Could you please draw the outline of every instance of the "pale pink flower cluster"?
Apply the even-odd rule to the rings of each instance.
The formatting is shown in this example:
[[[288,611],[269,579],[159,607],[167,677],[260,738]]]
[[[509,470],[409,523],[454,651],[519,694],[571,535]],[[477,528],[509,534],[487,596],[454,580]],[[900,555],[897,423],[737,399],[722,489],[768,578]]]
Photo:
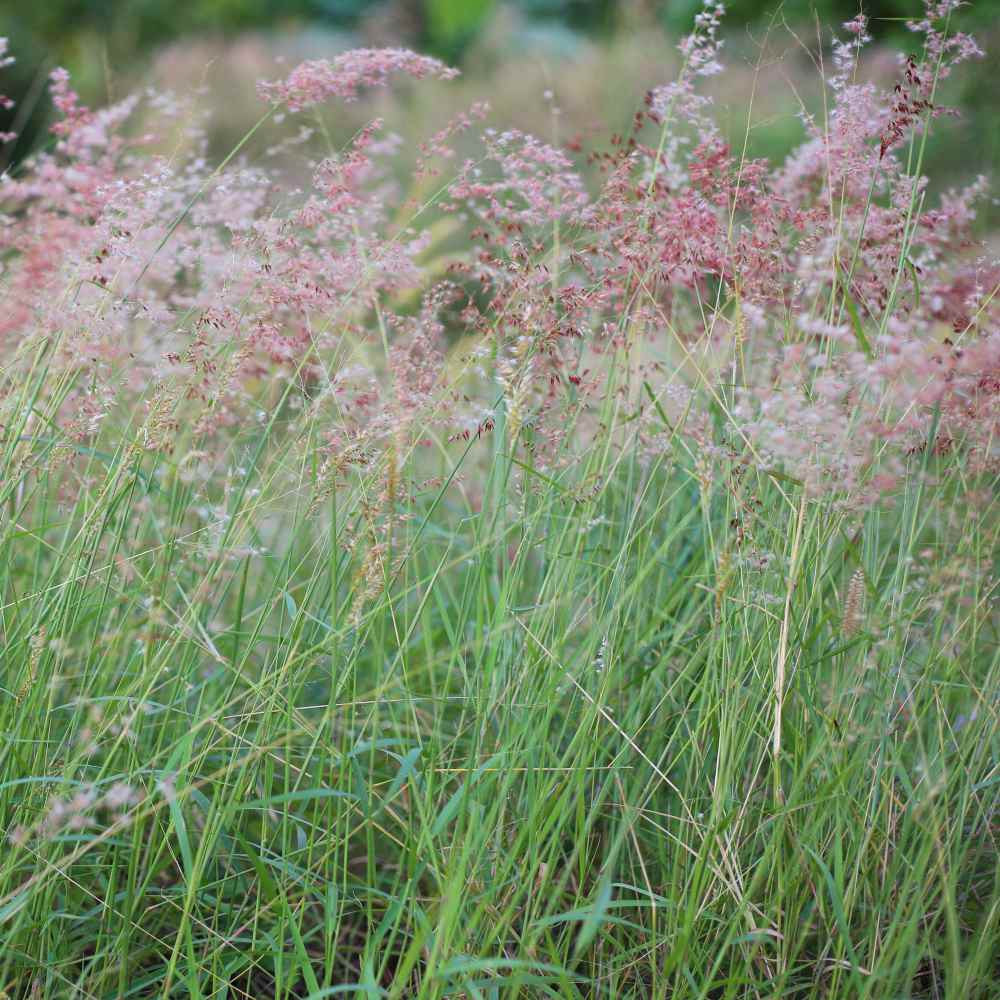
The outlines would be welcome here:
[[[100,822],[123,824],[128,821],[129,811],[144,800],[142,791],[123,781],[115,781],[103,793],[97,785],[89,783],[80,785],[76,791],[67,796],[54,795],[47,802],[38,820],[32,826],[19,826],[13,829],[8,836],[10,843],[16,847],[27,845],[33,837],[43,841],[65,834],[78,833],[98,826]]]
[[[258,90],[260,97],[269,103],[286,106],[289,111],[295,112],[327,101],[333,98],[349,101],[357,99],[362,89],[385,86],[392,75],[401,74],[417,79],[430,77],[442,80],[451,79],[458,75],[458,70],[447,66],[439,60],[399,48],[351,50],[336,57],[332,60],[313,60],[299,64],[285,80],[259,83]]]
[[[690,72],[702,76],[716,75],[724,71],[718,56],[723,43],[718,34],[725,8],[721,0],[703,0],[703,9],[694,16],[694,31],[683,39],[678,47]]]
[[[450,185],[449,193],[454,205],[463,202],[492,224],[510,229],[527,229],[548,225],[560,218],[574,217],[587,205],[589,198],[582,180],[568,156],[560,150],[518,130],[499,132],[488,129],[485,136],[486,156],[480,160],[466,162],[458,179]]]
[[[315,159],[308,191],[291,191],[279,172],[240,160],[216,175],[195,126],[188,157],[161,158],[124,126],[139,105],[133,99],[99,111],[83,107],[62,71],[53,75],[57,144],[0,182],[0,251],[4,260],[0,350],[27,365],[36,344],[65,377],[65,392],[37,402],[75,442],[100,438],[115,408],[133,406],[142,452],[170,451],[183,427],[196,454],[226,453],[225,436],[266,421],[275,398],[323,426],[318,463],[333,484],[345,469],[420,442],[431,428],[445,441],[474,442],[494,432],[498,396],[512,431],[540,468],[565,463],[597,433],[611,356],[638,366],[636,378],[662,405],[641,408],[634,426],[647,456],[687,435],[698,455],[756,464],[802,481],[812,493],[855,504],[873,502],[905,473],[910,456],[929,446],[962,456],[976,473],[997,468],[999,265],[976,255],[972,231],[985,180],[931,202],[924,179],[907,173],[899,150],[936,115],[925,82],[976,51],[947,41],[938,23],[949,11],[934,3],[919,26],[938,62],[907,60],[895,90],[885,93],[853,71],[868,36],[864,18],[853,19],[836,45],[827,123],[806,119],[804,143],[780,166],[733,156],[697,83],[718,61],[720,6],[710,2],[699,16],[680,79],[651,92],[629,129],[589,156],[594,186],[574,152],[517,130],[484,128],[481,155],[455,164],[453,142],[487,115],[477,104],[425,142],[406,185],[393,165],[401,141],[372,118],[341,151]],[[280,82],[261,85],[262,97],[296,111],[331,97],[352,100],[396,74],[446,79],[455,74],[438,61],[399,50],[359,50],[326,62],[305,63]],[[448,169],[433,203],[414,206],[410,182]],[[176,99],[153,96],[142,108],[177,128]],[[725,396],[731,424],[720,437],[712,395]],[[291,141],[302,151],[313,140],[299,130]]]
[[[962,0],[925,0],[925,16],[922,20],[907,21],[909,31],[923,35],[926,39],[928,64],[936,67],[936,79],[943,79],[950,74],[954,65],[975,58],[982,58],[984,53],[974,38],[968,33],[950,30],[950,21],[953,14],[966,4]]]

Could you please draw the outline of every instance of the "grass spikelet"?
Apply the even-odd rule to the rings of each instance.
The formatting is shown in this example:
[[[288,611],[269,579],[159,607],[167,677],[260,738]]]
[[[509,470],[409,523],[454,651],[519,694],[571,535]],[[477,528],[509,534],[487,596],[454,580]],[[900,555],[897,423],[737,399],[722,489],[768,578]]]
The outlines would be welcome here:
[[[46,646],[47,626],[42,624],[32,636],[29,642],[29,654],[27,675],[16,695],[16,700],[18,704],[22,703],[37,682],[40,663]]]
[[[865,578],[864,571],[859,568],[852,575],[848,584],[842,606],[841,623],[841,632],[845,638],[850,638],[857,634],[862,627],[865,609]]]

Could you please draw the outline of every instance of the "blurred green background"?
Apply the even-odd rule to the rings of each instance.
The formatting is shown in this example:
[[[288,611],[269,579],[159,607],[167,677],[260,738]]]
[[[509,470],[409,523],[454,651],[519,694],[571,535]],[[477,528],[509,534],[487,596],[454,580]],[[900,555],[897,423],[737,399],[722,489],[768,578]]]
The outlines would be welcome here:
[[[137,57],[150,48],[192,34],[272,28],[293,23],[353,29],[379,10],[397,20],[402,34],[425,50],[456,61],[501,5],[501,0],[398,0],[392,4],[366,0],[37,0],[4,0],[4,32],[20,44],[61,59],[72,59],[80,48],[101,39],[115,59]],[[506,0],[527,18],[597,35],[613,33],[632,21],[637,13],[645,13],[676,34],[686,31],[701,4],[698,0]],[[788,20],[802,24],[817,15],[825,23],[836,23],[855,16],[860,5],[850,0],[787,0],[781,5],[751,0],[731,0],[726,4],[728,24],[733,27],[766,19],[779,5]],[[915,0],[874,0],[864,5],[877,34],[885,34],[900,26],[897,22],[920,13]],[[988,25],[998,12],[996,3],[971,4],[961,19],[968,24]]]
[[[461,98],[490,98],[501,124],[544,128],[542,89],[553,89],[564,111],[564,133],[594,129],[598,112],[610,129],[622,125],[646,88],[671,77],[676,39],[688,30],[701,0],[205,0],[0,0],[0,35],[7,36],[17,63],[2,72],[0,90],[19,101],[14,111],[0,113],[0,130],[17,130],[22,137],[0,156],[0,165],[17,162],[46,138],[47,100],[44,81],[53,65],[66,65],[86,102],[103,103],[143,84],[178,86],[203,79],[227,97],[216,104],[227,116],[213,139],[222,150],[253,113],[232,100],[237,80],[251,93],[254,76],[279,76],[283,70],[275,61],[328,55],[355,45],[399,44],[434,54],[462,67],[466,86]],[[736,136],[745,125],[749,66],[762,61],[769,70],[758,79],[759,98],[750,151],[779,161],[801,137],[798,103],[816,107],[823,87],[804,47],[815,44],[817,18],[828,30],[858,13],[858,0],[786,0],[784,4],[745,0],[727,2],[728,82],[712,83],[723,115]],[[946,89],[945,100],[962,108],[963,122],[938,128],[927,166],[935,187],[944,188],[995,170],[1000,159],[1000,132],[997,105],[1000,94],[992,57],[962,69]],[[921,13],[921,0],[873,0],[865,5],[876,41],[869,59],[872,75],[891,85],[896,68],[889,50],[906,51],[915,41],[903,22]],[[959,12],[958,25],[975,33],[991,57],[1000,51],[1000,0],[980,0]],[[982,215],[992,229],[1000,220],[995,204]],[[420,126],[434,126],[439,118],[431,112],[416,116]]]

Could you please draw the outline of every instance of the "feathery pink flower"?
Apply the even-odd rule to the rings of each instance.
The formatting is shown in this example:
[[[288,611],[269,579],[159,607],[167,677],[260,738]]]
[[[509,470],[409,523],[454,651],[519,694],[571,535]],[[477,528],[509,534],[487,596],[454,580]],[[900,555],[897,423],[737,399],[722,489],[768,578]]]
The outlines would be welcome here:
[[[336,57],[332,60],[314,60],[304,62],[294,69],[285,80],[259,83],[257,92],[263,101],[284,106],[294,112],[322,103],[333,97],[348,101],[356,100],[361,89],[386,86],[392,74],[403,74],[416,79],[431,78],[448,80],[458,76],[458,70],[447,66],[439,60],[399,48],[351,50]]]

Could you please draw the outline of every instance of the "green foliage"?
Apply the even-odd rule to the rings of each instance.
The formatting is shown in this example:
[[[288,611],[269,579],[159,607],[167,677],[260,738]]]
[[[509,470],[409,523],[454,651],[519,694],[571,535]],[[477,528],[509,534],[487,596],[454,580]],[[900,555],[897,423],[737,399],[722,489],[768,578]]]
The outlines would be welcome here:
[[[859,516],[809,500],[794,483],[751,471],[737,480],[710,476],[680,444],[654,460],[596,445],[563,472],[545,475],[512,455],[500,408],[494,437],[439,448],[420,468],[432,485],[404,502],[408,526],[377,594],[363,597],[356,543],[385,470],[353,473],[319,511],[309,511],[315,472],[294,445],[322,432],[278,407],[266,426],[240,431],[230,454],[250,456],[219,504],[219,522],[191,532],[193,488],[176,459],[113,446],[129,429],[106,430],[104,447],[88,450],[80,494],[68,509],[55,502],[44,429],[5,450],[0,537],[3,685],[0,707],[0,814],[15,843],[0,855],[0,984],[10,995],[328,997],[346,992],[382,996],[749,997],[989,996],[996,966],[1000,896],[994,847],[998,731],[993,722],[1000,670],[991,606],[998,538],[993,502],[978,518],[951,518],[960,483],[945,459],[917,456],[897,505]],[[121,782],[142,797],[118,810],[90,805],[76,822],[44,832],[54,806],[90,787],[103,797]],[[628,443],[633,417],[611,393],[601,416],[609,438]],[[846,632],[843,595],[859,567],[868,593]],[[763,571],[743,556],[750,540],[775,556]],[[42,365],[21,391],[33,399],[47,373]],[[922,565],[926,549],[949,554],[946,562]],[[463,482],[482,485],[482,502],[471,502]],[[195,446],[181,428],[175,455]]]
[[[459,56],[462,48],[480,28],[492,11],[495,5],[494,0],[425,0],[425,22],[428,38],[433,47],[449,58],[454,59]]]

